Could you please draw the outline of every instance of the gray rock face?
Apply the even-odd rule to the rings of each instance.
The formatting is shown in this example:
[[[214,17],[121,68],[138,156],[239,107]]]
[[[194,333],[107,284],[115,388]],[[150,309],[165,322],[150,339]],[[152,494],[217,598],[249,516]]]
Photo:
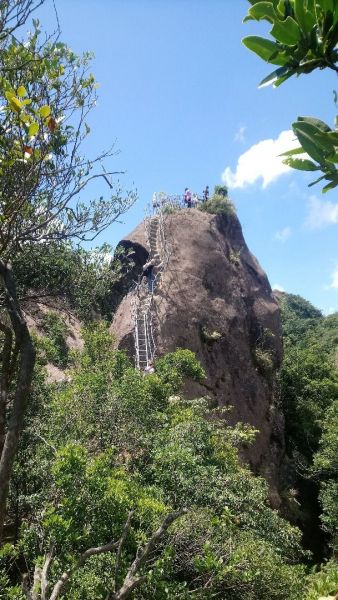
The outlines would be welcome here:
[[[275,405],[273,373],[280,363],[282,355],[281,330],[279,308],[272,294],[268,279],[255,258],[247,248],[238,219],[233,215],[211,215],[195,209],[186,209],[164,217],[164,229],[170,256],[169,261],[154,292],[153,299],[154,335],[158,356],[179,347],[189,349],[196,353],[208,376],[203,385],[187,384],[186,394],[191,397],[208,395],[215,406],[233,406],[229,420],[249,423],[259,430],[256,441],[245,453],[253,469],[266,477],[275,488],[277,473],[284,449],[283,434],[283,421]],[[125,295],[116,312],[112,326],[119,347],[125,348],[130,355],[134,355],[132,307],[132,294]],[[145,225],[141,223],[121,244],[134,247],[136,260],[141,248],[149,253]]]

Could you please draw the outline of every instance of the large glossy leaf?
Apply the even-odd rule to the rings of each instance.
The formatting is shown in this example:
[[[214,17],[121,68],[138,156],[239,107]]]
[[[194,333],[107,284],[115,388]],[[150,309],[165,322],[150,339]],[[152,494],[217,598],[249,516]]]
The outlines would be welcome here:
[[[335,7],[335,1],[333,0],[321,0],[321,5],[324,11],[326,12],[331,11],[329,12],[333,12]]]
[[[326,161],[330,161],[328,162],[336,164],[338,163],[338,153],[335,153],[334,155],[326,157]]]
[[[292,17],[288,16],[284,21],[280,20],[276,20],[273,27],[270,32],[272,36],[276,38],[280,42],[285,45],[290,46],[296,45],[299,41],[301,37],[301,32],[299,27],[296,21]]]
[[[336,180],[331,182],[325,186],[324,187],[322,191],[324,193],[325,193],[330,190],[333,189],[338,186],[338,179]]]
[[[338,3],[336,3],[336,4],[333,15],[334,19],[334,23],[338,22]]]
[[[319,170],[320,166],[319,168],[315,163],[310,160],[306,159],[305,159],[288,158],[283,161],[283,163],[293,168],[298,170],[309,171],[314,171]]]
[[[291,156],[299,154],[304,154],[304,149],[301,147],[296,148],[292,149],[280,154],[279,156]]]
[[[306,122],[311,124],[318,128],[320,130],[324,132],[331,132],[331,128],[324,122],[321,120],[317,118],[305,116],[300,116],[299,118],[298,116],[298,121]]]
[[[318,142],[315,135],[318,130],[309,124],[301,122],[295,122],[292,126],[295,133],[301,145],[306,153],[312,158],[319,163],[323,165],[324,159],[324,153],[322,148]]]
[[[338,133],[336,130],[335,132],[331,132],[327,134],[327,136],[337,147],[338,145]]]
[[[294,72],[293,70],[289,70],[286,74],[281,77],[280,77],[273,83],[273,87],[278,87],[294,74]]]
[[[254,52],[261,58],[266,61],[270,62],[270,58],[272,63],[273,64],[284,66],[288,59],[282,54],[280,52],[280,46],[274,42],[265,38],[257,36],[249,36],[242,39],[242,43],[250,50]]]
[[[271,73],[266,77],[259,83],[259,88],[274,84],[275,86],[278,81],[282,82],[283,81],[293,74],[293,71],[289,71],[289,67],[279,67],[281,68],[277,69]]]
[[[338,21],[336,21],[329,30],[326,37],[327,49],[332,52],[335,48],[338,42]]]
[[[325,156],[332,155],[335,153],[335,148],[333,142],[328,138],[328,134],[322,132],[319,128],[312,124],[302,121],[297,121],[293,126],[294,130],[299,131],[308,136],[321,152],[322,154],[322,158],[325,159]]]
[[[316,19],[314,14],[308,10],[303,0],[294,0],[294,6],[295,16],[301,28],[304,33],[309,33],[312,29],[316,22]]]
[[[268,18],[269,21],[273,23],[277,16],[274,9],[272,2],[262,1],[258,2],[251,7],[248,12],[251,17],[256,20],[259,20]]]

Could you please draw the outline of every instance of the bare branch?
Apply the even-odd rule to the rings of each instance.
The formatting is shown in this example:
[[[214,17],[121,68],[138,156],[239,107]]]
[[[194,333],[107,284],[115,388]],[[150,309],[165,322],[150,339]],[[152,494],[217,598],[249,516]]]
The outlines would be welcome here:
[[[134,513],[134,511],[130,511],[122,533],[121,537],[119,541],[118,549],[116,557],[115,569],[114,586],[114,592],[117,588],[118,577],[119,575],[120,563],[122,552],[123,546],[124,544],[130,528],[131,522],[132,517]]]
[[[48,581],[49,570],[52,562],[54,552],[54,548],[52,544],[50,550],[47,554],[46,557],[41,573],[41,600],[47,600],[47,594],[49,582]]]
[[[67,571],[62,574],[62,575],[55,585],[51,594],[49,600],[56,600],[59,596],[65,586],[69,581],[75,572],[80,569],[91,556],[113,551],[117,549],[119,545],[119,541],[115,542],[111,542],[105,545],[100,546],[91,548],[85,551],[80,557],[73,567]]]
[[[157,530],[153,534],[143,549],[137,553],[136,557],[127,573],[122,586],[118,591],[108,596],[107,600],[124,600],[129,597],[134,590],[144,581],[145,577],[143,576],[136,576],[137,574],[144,565],[148,558],[172,523],[185,513],[187,509],[183,509],[169,514],[164,520]]]

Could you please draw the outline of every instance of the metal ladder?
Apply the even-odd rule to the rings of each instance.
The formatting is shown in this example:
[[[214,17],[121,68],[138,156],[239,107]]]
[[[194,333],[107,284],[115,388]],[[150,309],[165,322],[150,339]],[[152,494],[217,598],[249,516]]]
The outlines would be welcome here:
[[[141,280],[137,285],[135,290],[136,300],[134,303],[134,331],[135,353],[135,365],[137,369],[144,370],[154,360],[155,352],[155,346],[153,334],[153,318],[152,314],[153,302],[153,293],[147,290]],[[150,248],[149,258],[155,261],[154,269],[155,273],[153,284],[155,286],[158,282],[158,271],[155,269],[160,262],[160,256],[157,246],[157,239],[159,222],[157,217],[152,218],[146,225],[149,248]]]
[[[168,240],[166,239],[165,222],[165,214],[161,206],[152,217],[150,207],[145,222],[146,236],[149,249],[149,259],[155,262],[154,268],[153,291],[149,292],[143,280],[135,282],[132,292],[132,311],[134,327],[135,365],[137,369],[142,370],[146,368],[153,362],[156,352],[156,347],[154,337],[154,330],[158,325],[155,318],[154,303],[154,293],[159,285],[163,271],[165,270],[168,264],[170,255]]]

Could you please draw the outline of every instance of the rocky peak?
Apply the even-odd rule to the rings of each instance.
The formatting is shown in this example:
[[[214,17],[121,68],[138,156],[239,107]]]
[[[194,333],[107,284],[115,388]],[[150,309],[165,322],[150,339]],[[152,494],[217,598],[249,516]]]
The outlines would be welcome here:
[[[194,209],[184,209],[171,214],[156,216],[143,222],[121,242],[124,247],[133,247],[136,265],[142,265],[149,256],[155,259],[154,273],[155,277],[153,294],[149,293],[145,282],[125,294],[117,310],[112,325],[119,347],[126,349],[130,356],[135,357],[135,340],[140,353],[142,349],[141,334],[145,337],[147,332],[140,330],[140,322],[149,317],[148,332],[153,341],[149,343],[148,354],[157,356],[180,347],[194,351],[205,369],[207,377],[203,385],[189,384],[186,391],[189,397],[208,396],[214,406],[232,406],[231,420],[249,423],[259,430],[256,441],[245,453],[253,469],[265,475],[270,482],[276,482],[276,475],[283,452],[283,421],[276,407],[273,373],[280,364],[282,353],[281,330],[279,309],[266,275],[246,245],[238,218],[233,214],[210,214]]]

